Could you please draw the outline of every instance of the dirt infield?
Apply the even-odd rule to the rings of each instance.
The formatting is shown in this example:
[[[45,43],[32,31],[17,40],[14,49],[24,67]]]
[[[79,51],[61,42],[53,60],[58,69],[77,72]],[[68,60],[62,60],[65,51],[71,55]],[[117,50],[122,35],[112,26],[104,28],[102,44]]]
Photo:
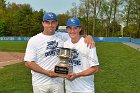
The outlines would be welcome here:
[[[23,62],[24,54],[25,53],[15,52],[0,52],[0,68],[2,68],[7,65],[15,64],[16,63]]]

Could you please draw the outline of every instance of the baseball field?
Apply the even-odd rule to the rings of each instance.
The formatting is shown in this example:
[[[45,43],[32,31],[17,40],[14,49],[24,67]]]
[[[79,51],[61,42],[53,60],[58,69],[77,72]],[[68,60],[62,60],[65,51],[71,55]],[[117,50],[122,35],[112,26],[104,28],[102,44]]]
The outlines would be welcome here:
[[[138,51],[128,46],[121,43],[101,42],[97,42],[96,45],[100,66],[100,71],[96,74],[95,75],[95,89],[96,93],[140,93],[140,51]],[[17,41],[0,41],[0,93],[32,93],[31,78],[30,70],[24,66],[23,58],[27,42]]]

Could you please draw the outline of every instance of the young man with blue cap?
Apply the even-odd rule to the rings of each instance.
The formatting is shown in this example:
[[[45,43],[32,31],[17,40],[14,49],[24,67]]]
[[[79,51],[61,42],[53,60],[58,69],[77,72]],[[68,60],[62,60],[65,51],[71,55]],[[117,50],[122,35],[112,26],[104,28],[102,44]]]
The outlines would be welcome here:
[[[63,47],[64,40],[66,40],[67,39],[63,36],[66,36],[65,33],[57,33],[55,32],[58,25],[57,17],[55,13],[49,12],[47,13],[45,13],[43,17],[43,21],[42,24],[44,28],[44,31],[30,38],[30,39],[28,42],[26,50],[24,59],[25,63],[26,66],[31,69],[32,76],[32,80],[33,92],[36,93],[64,93],[64,83],[63,81],[64,79],[60,77],[57,77],[55,73],[54,72],[54,67],[59,63],[59,59],[57,56],[60,47]]]
[[[86,46],[88,45],[84,42],[84,38],[80,36],[81,27],[80,22],[81,21],[77,18],[69,18],[66,25],[67,26],[66,29],[70,37],[70,39],[63,43],[65,48],[70,48],[72,51],[72,55],[74,55],[74,57],[73,59],[69,61],[70,65],[74,66],[73,67],[73,73],[68,75],[66,78],[65,83],[66,93],[95,93],[94,86],[94,75],[97,71],[98,72],[99,67],[97,66],[99,65],[98,58],[96,52],[96,47],[90,48]]]

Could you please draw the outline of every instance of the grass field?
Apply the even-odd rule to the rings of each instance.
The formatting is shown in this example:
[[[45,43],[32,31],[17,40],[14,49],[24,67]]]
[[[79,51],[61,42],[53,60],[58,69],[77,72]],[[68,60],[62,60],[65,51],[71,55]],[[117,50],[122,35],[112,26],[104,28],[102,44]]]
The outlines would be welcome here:
[[[100,43],[96,43],[97,51],[99,59],[100,65],[100,70],[95,76],[95,87],[96,93],[140,93],[140,52],[121,43],[112,43],[98,42]],[[0,93],[32,93],[31,79],[31,75],[29,69],[25,68],[24,64],[22,63],[12,65],[4,67],[6,68],[0,69]],[[0,41],[0,50],[5,51],[19,51],[23,52],[24,51],[26,46],[26,42],[10,42],[10,45],[7,44],[9,43],[3,42],[2,41],[3,44],[2,45]],[[4,43],[7,45],[4,47],[3,48]],[[16,48],[13,47],[17,46],[16,47]]]
[[[31,75],[29,69],[25,68],[24,64],[22,63],[17,63],[19,64],[10,65],[2,69],[0,69],[0,93],[32,93],[31,77]]]
[[[24,52],[27,44],[27,42],[23,41],[0,41],[0,51],[4,51],[15,52],[13,51],[20,52]]]
[[[97,43],[97,48],[100,64],[100,72],[96,74],[95,79],[96,93],[140,93],[140,52],[134,49],[122,44],[123,43]]]

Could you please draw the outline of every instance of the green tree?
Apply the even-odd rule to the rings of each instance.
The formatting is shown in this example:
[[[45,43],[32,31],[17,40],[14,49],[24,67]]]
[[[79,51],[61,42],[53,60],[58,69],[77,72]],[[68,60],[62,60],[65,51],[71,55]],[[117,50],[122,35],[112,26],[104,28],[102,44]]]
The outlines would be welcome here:
[[[0,36],[5,36],[6,26],[5,22],[3,21],[5,20],[0,20]]]

